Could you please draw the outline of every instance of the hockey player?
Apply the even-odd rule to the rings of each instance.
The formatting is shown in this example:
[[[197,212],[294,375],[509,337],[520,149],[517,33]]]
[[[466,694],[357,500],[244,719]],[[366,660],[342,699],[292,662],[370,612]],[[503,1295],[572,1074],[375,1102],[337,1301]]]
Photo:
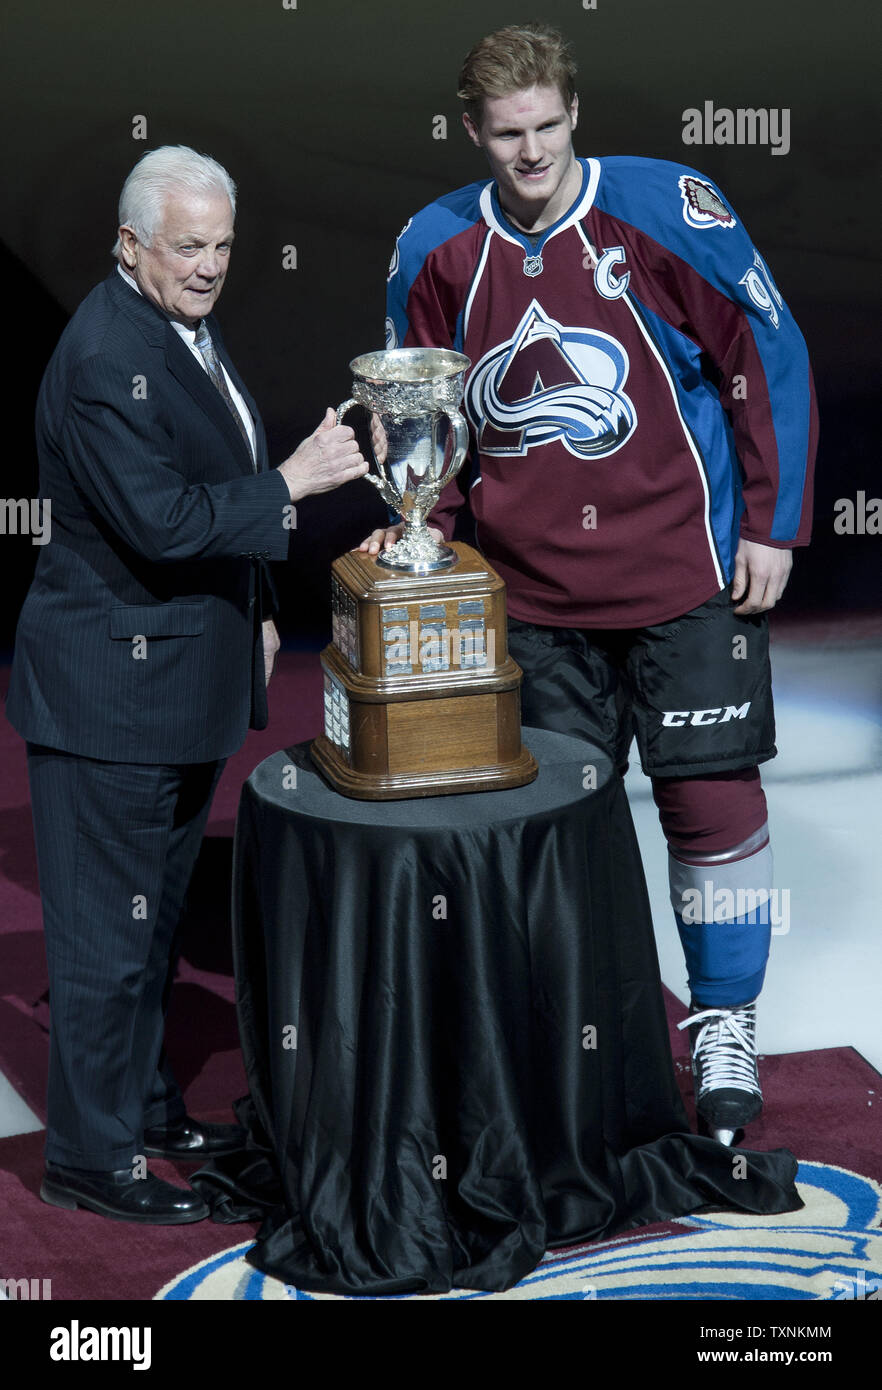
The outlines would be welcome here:
[[[523,721],[601,743],[623,769],[634,732],[668,843],[671,897],[686,959],[692,1002],[688,1022],[698,1111],[707,1130],[726,1143],[761,1111],[754,1020],[770,944],[771,853],[759,764],[775,755],[766,615],[785,591],[794,546],[808,543],[816,427],[812,382],[804,341],[740,219],[713,183],[689,167],[643,158],[578,159],[571,144],[578,114],[573,57],[555,29],[511,25],[481,40],[468,55],[459,81],[466,132],[488,159],[492,177],[443,197],[414,216],[398,238],[388,283],[388,345],[453,347],[471,358],[463,407],[472,427],[472,460],[444,492],[431,519],[449,539],[457,512],[468,498],[479,546],[507,583],[511,652],[523,669]],[[390,528],[362,543],[371,554],[394,542],[401,528]]]

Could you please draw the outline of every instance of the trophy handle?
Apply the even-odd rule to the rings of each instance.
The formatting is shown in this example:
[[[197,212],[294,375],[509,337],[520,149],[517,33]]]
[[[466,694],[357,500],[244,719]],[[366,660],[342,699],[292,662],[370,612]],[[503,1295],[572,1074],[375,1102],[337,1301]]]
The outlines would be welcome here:
[[[386,457],[385,448],[381,449],[382,457],[378,455],[376,431],[374,427],[374,421],[379,419],[375,411],[370,411],[371,417],[371,446],[372,462],[377,474],[371,473],[366,475],[369,480],[377,485],[382,492],[381,482],[386,480],[381,467]],[[354,398],[350,398],[339,406],[336,412],[336,421],[337,425],[341,424],[346,413],[354,406],[359,406],[364,409],[370,409],[364,403]]]
[[[439,493],[457,472],[461,466],[468,448],[469,442],[468,424],[460,411],[448,409],[445,412],[453,429],[454,443],[450,464],[439,478],[437,484]]]
[[[377,458],[375,443],[372,434],[371,447],[372,461],[376,472],[369,472],[363,476],[367,481],[374,485],[386,503],[397,511],[402,499],[395,489],[392,483],[383,473],[381,466],[381,461]],[[336,412],[336,424],[341,424],[346,413],[354,406],[360,406],[364,407],[363,403],[354,398],[350,398],[339,406]]]
[[[361,403],[353,398],[350,398],[338,407],[336,413],[336,423],[338,426],[341,424],[346,413],[353,407]]]

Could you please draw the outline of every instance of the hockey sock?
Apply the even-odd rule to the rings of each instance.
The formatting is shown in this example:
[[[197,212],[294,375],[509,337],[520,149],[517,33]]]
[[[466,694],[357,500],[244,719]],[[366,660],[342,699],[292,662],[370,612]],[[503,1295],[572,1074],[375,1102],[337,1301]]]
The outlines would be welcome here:
[[[698,854],[679,847],[669,849],[669,874],[671,899],[685,956],[692,1000],[706,1007],[729,1007],[753,1001],[761,991],[769,952],[771,929],[772,856],[768,840],[768,829],[766,823],[748,839],[724,852]]]

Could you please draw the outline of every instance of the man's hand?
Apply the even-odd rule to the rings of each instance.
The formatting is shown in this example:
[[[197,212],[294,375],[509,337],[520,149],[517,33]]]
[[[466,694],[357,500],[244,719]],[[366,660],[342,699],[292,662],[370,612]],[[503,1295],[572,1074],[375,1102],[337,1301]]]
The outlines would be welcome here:
[[[280,646],[280,640],[274,622],[270,620],[265,620],[262,625],[263,646],[266,684],[268,686],[273,670],[275,658]]]
[[[377,555],[381,549],[388,550],[400,539],[404,530],[404,523],[402,522],[394,526],[374,530],[369,537],[362,541],[357,549],[370,555]]]
[[[772,609],[784,592],[792,566],[792,552],[788,549],[779,549],[741,538],[737,549],[731,593],[732,600],[743,600],[733,611],[740,615],[750,615]]]
[[[357,549],[371,555],[377,555],[381,549],[388,550],[400,539],[404,531],[404,523],[402,522],[388,528],[380,528],[372,532],[370,536],[361,542]],[[445,539],[443,533],[438,529],[431,526],[427,528],[430,535],[436,542],[443,543]]]
[[[369,470],[359,450],[353,430],[349,426],[337,425],[335,412],[329,407],[321,424],[278,468],[288,485],[291,501],[295,502],[309,495],[326,492],[363,475]]]
[[[388,451],[388,439],[380,416],[376,413],[371,414],[371,444],[377,464],[381,465],[385,462]]]

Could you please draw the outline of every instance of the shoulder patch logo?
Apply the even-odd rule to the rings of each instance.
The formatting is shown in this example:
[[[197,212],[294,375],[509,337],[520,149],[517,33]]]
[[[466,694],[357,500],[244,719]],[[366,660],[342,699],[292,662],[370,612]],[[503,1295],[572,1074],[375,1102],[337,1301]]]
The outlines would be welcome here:
[[[413,220],[411,217],[402,229],[396,241],[387,276],[387,284],[398,271],[400,262],[400,240],[409,229]]]
[[[707,181],[688,175],[684,175],[679,178],[678,184],[683,202],[683,216],[688,225],[698,228],[717,226],[732,228],[736,225],[736,220],[712,185]]]

